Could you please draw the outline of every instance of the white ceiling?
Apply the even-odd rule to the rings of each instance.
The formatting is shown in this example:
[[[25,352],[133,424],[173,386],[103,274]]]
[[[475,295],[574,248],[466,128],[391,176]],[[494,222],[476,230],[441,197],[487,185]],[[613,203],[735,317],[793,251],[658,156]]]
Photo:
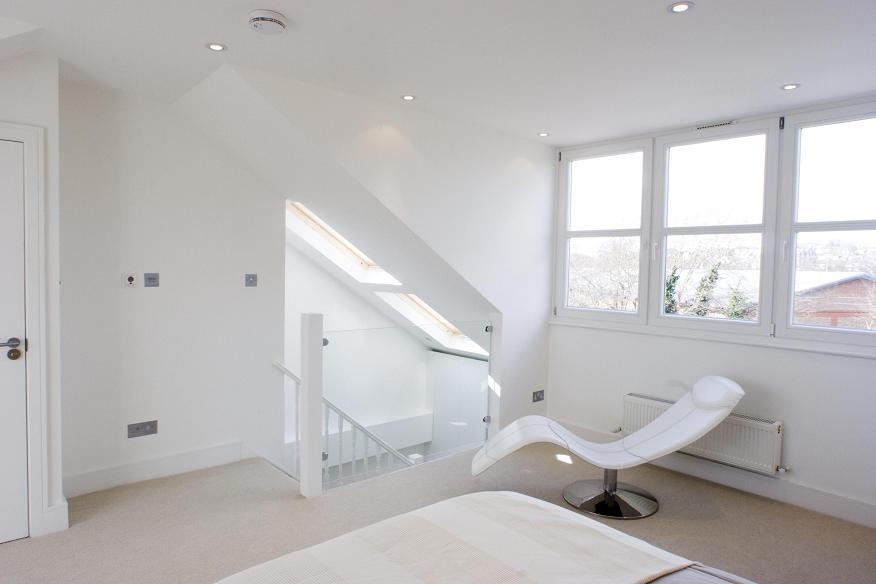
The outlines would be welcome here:
[[[659,129],[793,108],[827,100],[876,93],[876,0],[696,0],[695,8],[682,16],[668,13],[668,0],[331,0],[315,1],[265,0],[0,0],[0,16],[41,26],[36,49],[62,57],[66,74],[124,91],[171,101],[225,62],[253,67],[395,103],[403,93],[417,94],[417,101],[403,105],[531,138],[542,128],[552,133],[545,141],[554,144],[582,143]],[[291,26],[282,37],[256,35],[247,28],[247,13],[254,8],[272,8],[287,14]],[[210,40],[228,44],[228,52],[214,55],[203,47]],[[785,82],[803,83],[798,91],[784,93],[778,87]]]

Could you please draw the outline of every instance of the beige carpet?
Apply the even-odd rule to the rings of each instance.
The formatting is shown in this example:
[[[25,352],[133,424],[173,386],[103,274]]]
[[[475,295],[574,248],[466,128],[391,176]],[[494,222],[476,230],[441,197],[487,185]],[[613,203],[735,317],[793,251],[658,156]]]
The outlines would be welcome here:
[[[71,528],[62,533],[0,545],[0,581],[4,584],[209,583],[247,567],[402,512],[466,492],[503,489],[518,491],[560,504],[562,487],[576,478],[600,476],[598,470],[581,463],[566,465],[553,459],[558,448],[538,444],[521,451],[476,479],[468,475],[471,452],[334,490],[322,498],[305,500],[296,495],[296,484],[263,461],[255,460],[122,487],[70,499]],[[661,500],[661,511],[646,520],[606,523],[668,550],[763,583],[876,583],[876,531],[647,465],[622,473],[622,479],[653,491]]]

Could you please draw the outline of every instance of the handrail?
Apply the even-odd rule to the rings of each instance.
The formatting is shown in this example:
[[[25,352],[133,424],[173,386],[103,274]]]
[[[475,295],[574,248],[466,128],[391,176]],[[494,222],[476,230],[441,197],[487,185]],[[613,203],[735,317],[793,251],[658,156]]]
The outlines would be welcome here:
[[[278,361],[274,361],[273,366],[279,370],[295,382],[300,386],[301,384],[301,379],[285,366],[285,365]]]
[[[349,415],[325,397],[323,400],[324,404],[330,409],[335,411],[335,413],[351,425],[366,435],[370,439],[376,443],[394,457],[401,461],[408,466],[413,466],[414,462],[391,446],[372,432],[357,422]]]
[[[336,405],[323,396],[323,403],[328,409],[332,410],[342,419],[361,432],[368,438],[374,442],[392,456],[401,461],[408,466],[413,466],[414,462],[358,422]],[[301,379],[279,361],[276,361],[272,364],[285,375],[294,381],[299,387],[301,384]]]

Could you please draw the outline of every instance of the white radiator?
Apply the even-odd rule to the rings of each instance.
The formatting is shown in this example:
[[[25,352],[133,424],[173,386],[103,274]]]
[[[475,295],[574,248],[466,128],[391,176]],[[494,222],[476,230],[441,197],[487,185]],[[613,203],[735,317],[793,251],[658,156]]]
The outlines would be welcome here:
[[[780,471],[781,463],[782,439],[782,422],[739,414],[731,414],[724,421],[702,438],[680,450],[680,452],[763,474],[773,475]],[[626,435],[636,431],[648,424],[673,405],[671,401],[639,394],[625,394],[624,399],[622,432]]]

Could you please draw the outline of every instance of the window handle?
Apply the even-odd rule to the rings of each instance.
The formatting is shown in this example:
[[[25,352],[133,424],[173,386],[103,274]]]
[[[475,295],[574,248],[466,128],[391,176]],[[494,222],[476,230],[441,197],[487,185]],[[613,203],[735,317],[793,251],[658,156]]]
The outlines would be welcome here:
[[[786,261],[787,253],[788,242],[787,240],[783,240],[781,245],[780,258],[780,262],[783,263]]]
[[[651,258],[652,261],[656,261],[657,259],[658,241],[657,243],[656,241],[652,243]]]

